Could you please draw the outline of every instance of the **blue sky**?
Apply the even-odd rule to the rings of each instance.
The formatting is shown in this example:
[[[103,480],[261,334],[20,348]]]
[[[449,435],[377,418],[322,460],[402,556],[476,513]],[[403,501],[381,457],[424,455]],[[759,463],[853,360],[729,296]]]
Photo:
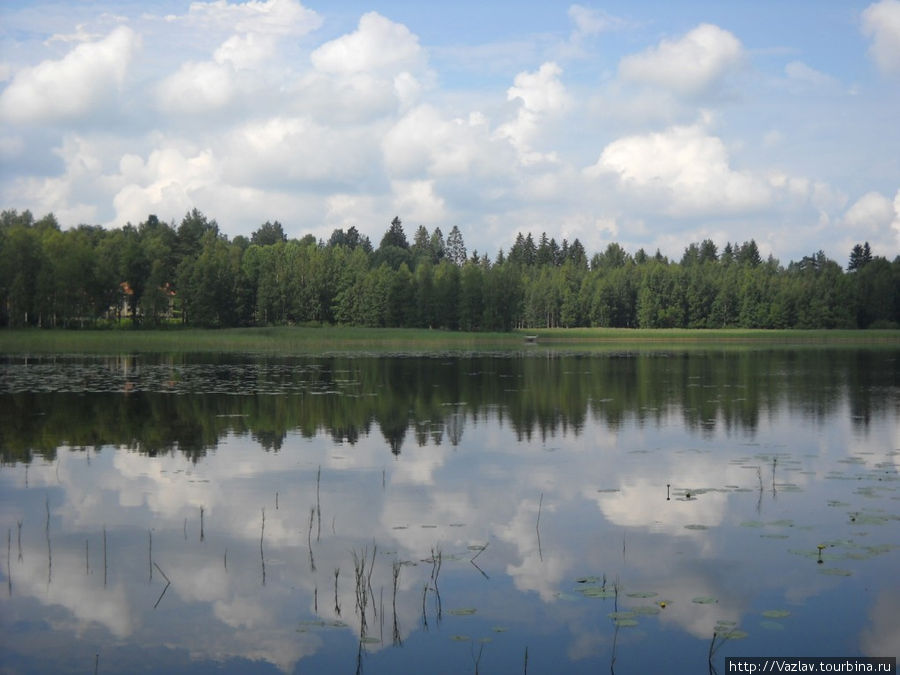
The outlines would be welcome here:
[[[266,220],[280,220],[290,236],[328,237],[333,228],[355,226],[377,242],[396,214],[408,230],[460,227],[470,252],[508,249],[518,231],[579,240],[593,253],[615,240],[633,252],[640,247],[678,258],[686,245],[711,237],[718,245],[753,238],[784,263],[820,249],[844,264],[852,244],[869,240],[875,253],[894,258],[900,248],[900,1],[666,2],[310,2],[275,0],[146,3],[123,0],[104,2],[4,2],[0,13],[0,207],[55,213],[62,225],[139,223],[151,213],[176,222],[192,207],[214,218],[227,235],[249,234]]]

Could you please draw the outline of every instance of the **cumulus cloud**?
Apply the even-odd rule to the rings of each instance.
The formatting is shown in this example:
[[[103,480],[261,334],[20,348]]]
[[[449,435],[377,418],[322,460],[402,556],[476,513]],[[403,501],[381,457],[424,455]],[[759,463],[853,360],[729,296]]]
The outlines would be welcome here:
[[[694,96],[710,92],[719,86],[727,74],[740,64],[744,57],[744,51],[740,41],[730,32],[712,24],[701,24],[679,39],[661,41],[658,46],[623,58],[619,67],[620,75],[627,80],[661,87],[682,95]]]
[[[597,163],[584,171],[589,178],[600,178],[607,173],[617,177],[619,188],[640,197],[648,197],[657,201],[661,210],[672,215],[700,214],[719,211],[738,212],[759,208],[770,201],[770,191],[765,183],[749,173],[732,169],[726,147],[720,138],[708,134],[701,124],[688,126],[675,126],[661,132],[623,137],[606,146]]]
[[[219,164],[209,149],[187,156],[178,148],[171,147],[152,151],[146,162],[136,155],[124,155],[120,162],[120,172],[125,183],[113,198],[116,217],[115,222],[119,224],[130,222],[137,223],[144,219],[148,213],[173,214],[185,213],[197,205],[196,193],[218,183]]]
[[[424,58],[424,53],[419,44],[418,39],[406,26],[391,21],[376,12],[369,12],[361,17],[356,31],[326,43],[313,51],[310,58],[314,66],[321,72],[344,74],[379,71],[401,72],[419,66]]]
[[[335,184],[358,183],[364,179],[374,160],[378,158],[378,149],[373,139],[362,130],[352,128],[340,130],[321,124],[307,117],[293,116],[277,116],[267,119],[250,121],[228,132],[221,147],[224,165],[224,177],[228,183],[261,187],[293,185],[295,189],[311,181]]]
[[[59,60],[46,60],[33,67],[24,68],[15,73],[12,81],[0,95],[0,118],[13,123],[69,120],[84,117],[106,105],[109,95],[121,87],[132,59],[140,44],[140,36],[126,26],[120,26],[100,41],[80,44]]]
[[[862,196],[848,208],[843,218],[846,237],[844,241],[845,247],[866,238],[878,249],[892,257],[891,251],[896,251],[900,246],[900,189],[892,199],[876,191],[871,191]]]
[[[237,91],[237,85],[234,68],[228,63],[204,62],[186,62],[173,74],[161,82],[157,90],[158,105],[161,110],[171,113],[203,113],[223,107],[233,100]]]
[[[447,118],[433,105],[423,104],[408,112],[385,134],[382,144],[385,165],[392,175],[399,177],[412,177],[426,174],[437,177],[482,175],[492,168],[501,169],[495,160],[504,156],[503,149],[490,139],[487,118],[479,112],[473,112],[466,118]]]
[[[862,32],[873,40],[869,51],[870,55],[881,70],[886,73],[900,74],[900,0],[882,0],[869,6],[862,14]]]
[[[215,62],[219,64],[231,63],[235,68],[243,69],[252,68],[262,64],[274,55],[276,46],[275,40],[269,36],[252,33],[241,35],[234,35],[227,39],[215,52],[213,56]]]
[[[891,223],[896,215],[893,204],[890,199],[876,191],[871,191],[859,198],[847,211],[845,218],[845,222],[852,227],[866,229],[878,229]]]
[[[555,62],[545,62],[536,72],[521,72],[514,78],[514,85],[507,90],[507,100],[512,101],[520,100],[520,105],[516,118],[498,128],[497,135],[507,139],[519,151],[523,163],[531,164],[541,161],[556,161],[555,155],[538,153],[532,150],[532,143],[539,132],[543,123],[547,118],[561,114],[571,105],[571,99],[559,78],[563,71]]]
[[[394,195],[394,204],[396,212],[406,214],[407,219],[413,222],[442,222],[445,217],[445,200],[435,191],[435,180],[396,180],[391,182]]]

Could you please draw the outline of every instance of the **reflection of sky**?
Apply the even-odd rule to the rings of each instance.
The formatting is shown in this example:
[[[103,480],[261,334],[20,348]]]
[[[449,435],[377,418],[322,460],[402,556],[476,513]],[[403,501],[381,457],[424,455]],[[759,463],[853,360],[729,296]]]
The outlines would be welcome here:
[[[29,466],[8,467],[0,472],[2,524],[10,533],[9,592],[2,602],[4,651],[54,667],[67,659],[62,641],[58,653],[35,652],[41,630],[90,642],[99,654],[112,643],[150,649],[156,645],[201,661],[263,660],[288,673],[308,661],[354,668],[359,627],[353,553],[374,555],[367,619],[368,634],[384,641],[365,645],[369,668],[409,670],[391,648],[394,612],[392,562],[400,561],[396,603],[398,635],[410,660],[425,643],[452,654],[447,663],[471,669],[470,647],[456,649],[451,635],[492,638],[486,649],[499,671],[521,662],[521,647],[530,645],[537,665],[539,645],[587,669],[608,658],[615,643],[620,664],[653,658],[639,646],[662,641],[673,654],[704,654],[718,620],[736,621],[749,635],[739,647],[726,644],[721,654],[895,655],[900,647],[896,542],[900,541],[897,470],[900,422],[884,417],[859,430],[845,405],[826,419],[782,408],[766,411],[751,435],[719,428],[701,433],[687,429],[677,413],[643,425],[627,419],[614,431],[589,414],[583,429],[522,442],[492,414],[467,420],[458,445],[416,445],[410,429],[400,457],[393,457],[377,429],[354,445],[336,445],[323,434],[310,439],[290,433],[279,452],[263,452],[249,436],[228,436],[196,465],[179,454],[150,457],[122,450],[60,452],[57,462]],[[639,626],[613,634],[607,614],[616,602],[620,611],[642,606],[659,614],[638,617]],[[589,575],[621,589],[617,600],[582,597],[576,580]],[[431,555],[442,555],[438,578],[442,615],[439,623]],[[792,615],[770,621],[763,610],[786,609]],[[103,528],[109,545],[105,585],[103,566]],[[823,565],[815,562],[816,545],[825,544]],[[849,577],[819,573],[833,568],[850,571]],[[471,618],[450,612],[471,607],[478,610]],[[346,629],[321,626],[316,621],[348,623]],[[22,521],[22,560],[18,558],[18,521]]]

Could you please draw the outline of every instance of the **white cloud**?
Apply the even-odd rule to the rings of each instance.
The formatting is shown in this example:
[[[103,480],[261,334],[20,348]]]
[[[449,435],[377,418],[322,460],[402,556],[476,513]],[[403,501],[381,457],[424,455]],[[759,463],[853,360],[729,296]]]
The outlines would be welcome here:
[[[93,41],[102,37],[102,35],[95,33],[90,33],[85,30],[84,24],[78,24],[74,33],[58,34],[53,35],[45,41],[45,45],[49,45],[55,42],[61,42],[65,43],[74,42],[80,43]]]
[[[140,36],[128,27],[122,26],[115,29],[102,40],[80,44],[59,60],[46,60],[35,66],[21,69],[14,76],[12,81],[0,95],[0,118],[17,123],[31,123],[80,118],[105,106],[111,93],[122,86],[130,63],[140,44]]]
[[[878,253],[892,259],[900,247],[900,189],[892,200],[877,191],[870,191],[861,197],[848,208],[843,218],[843,247],[848,250],[851,245],[867,239]]]
[[[224,0],[217,0],[213,2],[192,2],[187,16],[180,18],[190,24],[207,29],[231,30],[237,33],[253,33],[284,36],[306,34],[321,26],[322,18],[314,11],[306,8],[300,3],[293,0],[273,0],[259,1],[253,0],[241,3],[231,3]],[[179,20],[179,17],[166,17],[171,21]]]
[[[802,84],[817,87],[826,87],[835,85],[838,81],[831,76],[815,69],[800,61],[792,61],[785,66],[785,74],[793,81]]]
[[[894,198],[894,211],[895,215],[891,225],[894,235],[894,240],[895,250],[900,248],[900,190],[899,188]]]
[[[623,137],[607,145],[596,164],[586,169],[585,174],[590,178],[599,178],[606,174],[617,176],[620,189],[639,197],[657,200],[662,211],[674,215],[700,214],[714,212],[737,212],[755,209],[768,204],[772,195],[764,182],[747,172],[736,171],[731,168],[726,147],[720,138],[709,135],[700,124],[689,126],[675,126],[661,132]]]
[[[523,163],[528,164],[544,161],[556,162],[557,158],[554,153],[542,154],[533,150],[532,145],[547,118],[560,115],[571,106],[571,99],[559,78],[563,70],[554,62],[546,62],[536,72],[521,72],[514,78],[514,85],[507,90],[507,99],[512,102],[518,99],[521,103],[515,119],[499,127],[497,131],[498,137],[507,138],[519,152]]]
[[[894,205],[889,198],[876,191],[871,191],[861,197],[847,210],[844,220],[850,227],[873,231],[886,226],[892,222],[896,216]]]
[[[869,51],[870,55],[881,70],[886,73],[900,73],[900,0],[882,0],[869,6],[862,14],[862,32],[873,40]]]
[[[157,90],[158,107],[162,110],[171,113],[181,113],[200,114],[226,106],[234,99],[237,89],[234,69],[229,61],[223,64],[205,61],[203,62],[189,62],[182,65],[178,71],[161,82]]]
[[[701,24],[677,40],[663,40],[656,47],[623,58],[619,67],[620,75],[627,80],[658,86],[683,95],[699,95],[710,92],[720,85],[726,75],[742,62],[744,53],[741,43],[731,32],[710,24]]]
[[[261,187],[293,184],[295,188],[303,181],[322,181],[334,183],[357,183],[365,178],[372,165],[378,158],[378,149],[370,135],[363,129],[335,129],[305,117],[277,116],[269,119],[248,122],[227,133],[221,148],[224,164],[224,177],[228,183]]]
[[[219,64],[231,63],[235,68],[245,69],[255,67],[264,64],[266,60],[274,57],[276,45],[275,40],[269,36],[252,33],[242,35],[234,35],[227,39],[214,53],[214,61]]]
[[[399,72],[420,66],[424,58],[424,53],[419,44],[418,39],[406,26],[391,21],[376,12],[369,12],[361,17],[356,31],[326,43],[313,51],[310,58],[316,69],[322,72],[340,74],[348,74],[364,72]]]
[[[600,10],[593,9],[576,4],[572,4],[569,8],[567,13],[571,20],[575,23],[576,29],[576,37],[593,35],[619,27],[624,23],[619,19],[611,16]]]
[[[396,180],[391,182],[394,196],[394,205],[396,213],[403,213],[405,218],[410,222],[423,223],[443,222],[446,216],[444,199],[435,192],[435,180]]]
[[[123,157],[119,167],[126,184],[114,195],[113,202],[116,214],[115,222],[120,225],[128,221],[135,223],[142,221],[150,213],[157,213],[163,218],[170,214],[181,214],[198,205],[197,193],[218,183],[219,168],[213,153],[207,149],[187,156],[178,148],[171,147],[152,151],[146,162],[133,155]]]
[[[435,177],[484,175],[489,167],[500,169],[495,160],[504,155],[503,148],[490,140],[487,119],[478,112],[471,113],[467,119],[447,119],[432,105],[424,104],[413,109],[397,122],[385,135],[382,144],[385,165],[393,176],[412,177],[427,174]]]

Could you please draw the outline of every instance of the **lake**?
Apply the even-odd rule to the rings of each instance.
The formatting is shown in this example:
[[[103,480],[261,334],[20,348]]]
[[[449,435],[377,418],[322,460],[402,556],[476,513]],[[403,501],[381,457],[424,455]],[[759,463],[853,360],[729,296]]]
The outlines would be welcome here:
[[[726,656],[896,656],[900,651],[900,355],[896,349],[832,348],[562,352],[536,347],[516,353],[372,356],[354,355],[278,357],[257,355],[7,356],[0,359],[0,534],[7,538],[0,617],[0,668],[3,672],[330,673],[579,673],[724,672]]]

